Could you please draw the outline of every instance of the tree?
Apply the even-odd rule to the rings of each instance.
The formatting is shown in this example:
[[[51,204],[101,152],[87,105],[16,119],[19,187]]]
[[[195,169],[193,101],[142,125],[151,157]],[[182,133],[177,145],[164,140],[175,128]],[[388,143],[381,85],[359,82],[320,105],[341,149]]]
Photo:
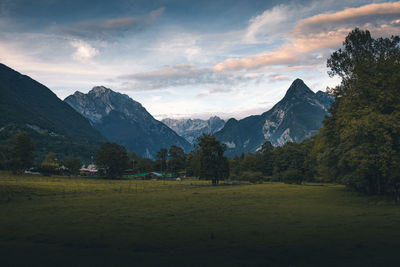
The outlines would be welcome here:
[[[246,171],[258,171],[257,157],[256,155],[251,153],[247,153],[244,158],[240,163],[240,170],[241,172]]]
[[[192,151],[186,155],[186,176],[189,176],[200,177],[200,154],[198,150],[194,150]]]
[[[132,169],[135,174],[137,171],[137,167],[138,161],[140,158],[141,157],[134,152],[131,153],[131,158],[129,164],[129,165],[132,166]]]
[[[299,143],[289,142],[284,145],[280,147],[275,148],[273,152],[273,174],[276,179],[284,181],[288,179],[293,179],[289,176],[295,174],[296,178],[294,183],[301,184],[305,176],[305,160],[306,156],[303,144]]]
[[[196,148],[199,152],[200,164],[200,178],[212,179],[212,184],[215,185],[218,183],[219,179],[224,179],[229,177],[229,163],[226,157],[224,157],[224,152],[226,147],[222,144],[212,135],[204,134],[198,138]]]
[[[182,148],[172,145],[169,150],[169,153],[168,170],[171,172],[176,175],[180,171],[184,170],[185,168],[185,161],[186,159],[184,151]]]
[[[157,153],[157,157],[156,164],[161,172],[165,172],[167,168],[167,164],[168,150],[165,148],[161,148]]]
[[[121,178],[122,174],[125,169],[129,168],[129,160],[128,155],[124,147],[114,143],[107,142],[102,145],[96,154],[96,164],[98,167],[103,169],[107,178]]]
[[[82,163],[80,159],[78,158],[71,157],[67,157],[62,160],[62,164],[74,175],[78,175],[79,173],[80,168],[82,167]]]
[[[396,36],[389,38],[372,38],[370,32],[355,29],[346,37],[342,48],[332,54],[327,63],[330,76],[339,76],[342,80],[340,85],[330,90],[336,99],[330,110],[331,115],[327,117],[315,141],[314,149],[319,165],[319,173],[330,175],[330,179],[344,183],[348,186],[362,192],[369,194],[394,194],[400,199],[400,93],[399,89],[400,79],[400,37]]]
[[[139,158],[137,161],[137,163],[135,169],[139,172],[148,172],[153,170],[154,168],[154,164],[152,160],[148,158]]]
[[[257,170],[262,172],[265,175],[270,176],[272,175],[273,167],[273,152],[274,148],[271,142],[270,141],[266,141],[262,146],[260,150],[256,152],[257,160]]]
[[[40,168],[41,172],[45,175],[48,175],[55,174],[57,169],[59,168],[59,165],[57,157],[55,153],[51,152],[49,152],[46,156],[43,162],[41,163]]]
[[[15,173],[23,171],[31,167],[34,163],[34,155],[35,145],[33,141],[28,134],[23,132],[15,135],[9,140],[10,147],[7,149],[8,153],[9,163],[9,168]]]
[[[7,147],[5,146],[0,146],[0,170],[5,170],[7,167]]]

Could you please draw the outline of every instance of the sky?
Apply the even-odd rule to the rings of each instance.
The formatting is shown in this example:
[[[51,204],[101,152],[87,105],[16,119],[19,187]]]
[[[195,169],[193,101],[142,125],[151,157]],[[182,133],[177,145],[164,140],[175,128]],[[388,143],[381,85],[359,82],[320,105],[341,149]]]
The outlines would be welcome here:
[[[86,93],[95,86],[103,85],[115,91],[126,94],[140,103],[156,118],[206,118],[216,115],[226,119],[232,117],[239,119],[251,115],[261,114],[269,109],[283,97],[293,80],[300,77],[314,92],[336,86],[340,81],[327,75],[326,61],[332,52],[340,48],[347,34],[356,27],[369,30],[374,37],[386,37],[400,34],[400,2],[391,1],[327,0],[312,1],[210,0],[115,0],[111,1],[87,0],[0,0],[0,62],[44,84],[62,99],[77,91]]]

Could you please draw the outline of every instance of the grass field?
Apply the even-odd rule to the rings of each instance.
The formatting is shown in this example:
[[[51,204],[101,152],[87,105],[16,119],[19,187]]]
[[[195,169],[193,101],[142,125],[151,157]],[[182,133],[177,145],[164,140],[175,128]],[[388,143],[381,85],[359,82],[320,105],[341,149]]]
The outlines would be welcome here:
[[[390,201],[377,198],[369,198],[347,191],[342,185],[289,185],[278,183],[268,183],[253,185],[224,185],[213,187],[207,182],[192,180],[179,182],[173,181],[115,181],[94,179],[30,176],[13,176],[7,173],[0,173],[0,266],[206,266],[398,266],[400,261],[400,206]]]

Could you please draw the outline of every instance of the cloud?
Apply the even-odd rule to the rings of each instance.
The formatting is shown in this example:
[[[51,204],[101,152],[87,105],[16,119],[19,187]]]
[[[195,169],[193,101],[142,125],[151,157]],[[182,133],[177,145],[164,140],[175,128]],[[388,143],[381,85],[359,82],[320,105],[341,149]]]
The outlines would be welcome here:
[[[62,29],[63,32],[71,36],[88,39],[99,39],[104,40],[111,39],[124,36],[124,34],[130,31],[138,31],[143,29],[148,26],[153,24],[157,19],[157,18],[163,14],[165,8],[160,8],[155,10],[144,16],[135,16],[121,17],[103,20],[96,20],[84,21],[73,24],[63,28]]]
[[[84,62],[90,59],[99,54],[99,51],[95,48],[93,47],[89,44],[81,40],[73,40],[71,41],[70,42],[71,46],[73,46],[76,50],[74,54],[73,53],[73,57],[75,60]]]
[[[285,5],[278,5],[269,10],[266,10],[261,14],[250,19],[248,28],[246,29],[244,41],[246,43],[257,43],[261,41],[267,41],[271,42],[270,38],[272,34],[282,33],[287,26],[289,19],[292,15],[292,10],[289,6]]]
[[[396,2],[392,3],[370,4],[355,8],[349,8],[342,11],[330,14],[319,14],[299,21],[294,31],[294,35],[305,35],[312,34],[316,32],[328,32],[337,30],[339,28],[347,28],[353,25],[358,26],[362,26],[367,24],[372,26],[377,27],[399,17],[400,13],[400,2]]]
[[[166,66],[159,70],[132,74],[128,75],[119,76],[118,79],[123,80],[127,80],[131,82],[125,85],[137,90],[148,90],[172,87],[184,86],[209,85],[217,84],[224,85],[235,85],[253,80],[259,76],[255,75],[249,75],[241,73],[216,72],[209,68],[200,68],[187,64],[182,64],[180,65]]]
[[[288,81],[291,79],[287,76],[280,74],[272,74],[268,76],[270,82]]]
[[[399,33],[400,29],[397,22],[400,15],[400,2],[394,3],[370,4],[355,8],[349,8],[335,13],[327,14],[320,14],[298,21],[292,31],[287,38],[286,43],[275,49],[263,53],[242,58],[230,58],[214,66],[214,71],[249,69],[247,70],[258,68],[265,66],[284,65],[292,65],[303,64],[311,59],[313,64],[316,58],[311,56],[310,53],[320,52],[324,53],[328,49],[333,49],[338,48],[350,31],[356,27],[368,29],[376,36],[386,36]]]

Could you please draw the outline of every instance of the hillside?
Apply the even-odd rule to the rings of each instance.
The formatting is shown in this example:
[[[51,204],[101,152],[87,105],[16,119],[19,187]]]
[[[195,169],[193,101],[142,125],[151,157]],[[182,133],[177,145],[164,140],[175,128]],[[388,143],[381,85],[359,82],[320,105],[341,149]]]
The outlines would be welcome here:
[[[107,140],[90,125],[89,121],[78,113],[68,105],[59,99],[50,89],[27,76],[23,75],[0,63],[0,114],[0,142],[5,143],[8,138],[17,132],[21,131],[25,131],[34,139],[37,149],[36,154],[36,158],[41,158],[49,152],[55,152],[59,157],[68,156],[78,156],[84,159],[90,159],[94,154],[99,145]]]
[[[328,114],[328,110],[334,98],[321,91],[314,93],[301,79],[296,79],[287,91],[283,99],[276,104],[273,108],[263,114],[247,117],[241,120],[229,119],[223,129],[216,133],[216,138],[226,144],[227,148],[226,154],[230,156],[238,155],[242,153],[252,152],[256,152],[265,141],[270,141],[274,145],[282,145],[289,141],[299,142],[317,133],[322,124],[324,117]]]
[[[123,146],[129,151],[133,151],[145,157],[155,158],[158,151],[162,148],[169,148],[172,144],[181,147],[187,152],[192,148],[192,145],[164,124],[153,117],[139,102],[135,101],[126,95],[115,92],[102,86],[95,87],[86,94],[80,92],[76,92],[72,95],[67,97],[64,101],[77,111],[90,120],[93,126],[101,132],[106,138]]]

